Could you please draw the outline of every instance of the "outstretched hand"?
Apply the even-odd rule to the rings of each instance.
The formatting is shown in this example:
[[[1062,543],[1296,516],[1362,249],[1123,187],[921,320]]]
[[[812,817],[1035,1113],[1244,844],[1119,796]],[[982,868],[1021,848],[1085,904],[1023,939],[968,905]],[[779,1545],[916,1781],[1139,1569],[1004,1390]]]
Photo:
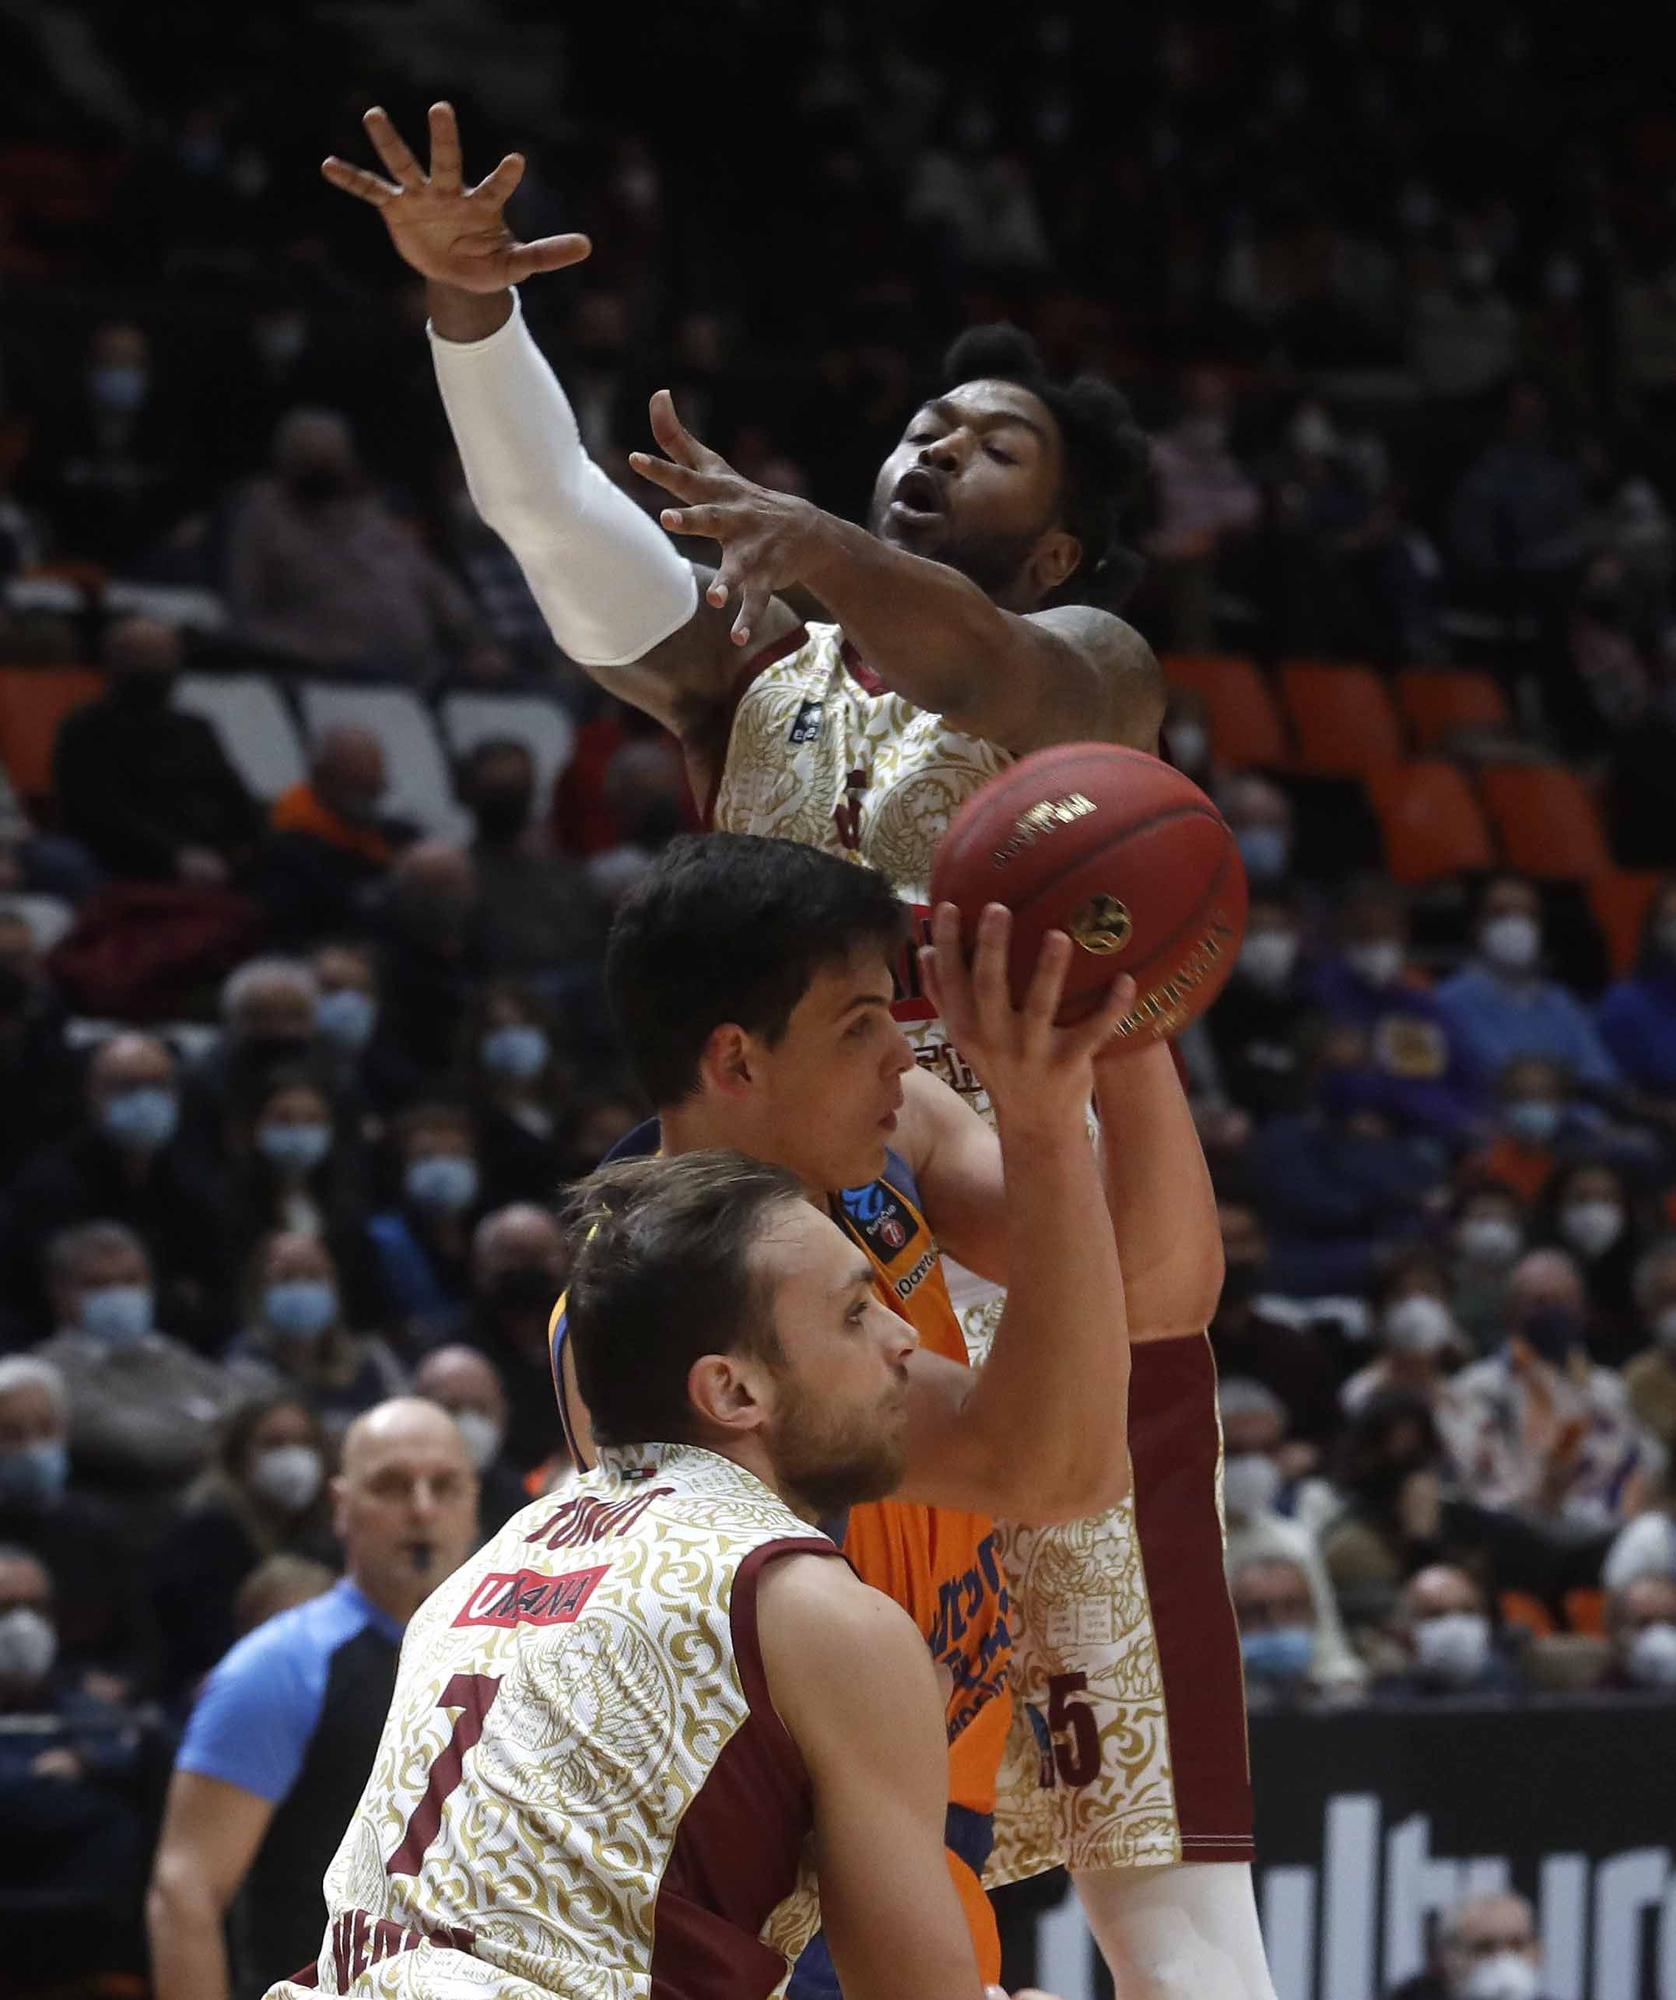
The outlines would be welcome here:
[[[691,434],[679,420],[668,390],[659,390],[650,401],[653,435],[667,457],[637,451],[629,454],[632,468],[686,504],[661,511],[660,522],[671,533],[708,538],[721,544],[722,558],[705,596],[712,609],[723,610],[736,591],[740,604],[729,636],[736,645],[747,645],[775,592],[798,581],[819,512],[806,500],[754,484]]]
[[[523,178],[526,162],[521,154],[508,154],[485,179],[469,189],[463,184],[460,142],[453,107],[441,101],[429,108],[430,172],[426,174],[384,110],[375,106],[364,115],[363,126],[391,180],[332,156],[323,162],[322,174],[333,186],[378,208],[401,258],[426,279],[476,293],[498,292],[531,276],[575,264],[590,255],[591,245],[583,234],[566,234],[520,243],[504,221],[504,206]]]
[[[1042,1115],[1050,1119],[1085,1113],[1093,1085],[1093,1063],[1135,1001],[1135,981],[1126,975],[1117,978],[1100,1009],[1066,1027],[1055,1023],[1075,946],[1065,931],[1045,932],[1024,1001],[1016,1005],[1009,988],[1008,967],[1012,917],[1006,906],[992,902],[981,911],[970,965],[962,948],[959,910],[951,903],[941,903],[931,915],[931,944],[920,951],[923,979],[952,1044],[969,1061],[989,1093],[1002,1125],[1019,1116]]]

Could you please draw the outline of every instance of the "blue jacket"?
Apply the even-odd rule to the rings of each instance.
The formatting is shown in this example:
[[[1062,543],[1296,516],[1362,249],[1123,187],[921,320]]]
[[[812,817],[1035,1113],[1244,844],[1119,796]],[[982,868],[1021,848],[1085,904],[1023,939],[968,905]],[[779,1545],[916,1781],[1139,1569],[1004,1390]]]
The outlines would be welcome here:
[[[1626,1077],[1649,1095],[1676,1099],[1676,968],[1638,973],[1611,985],[1599,1006],[1596,1020],[1603,1040]]]
[[[1617,1067],[1581,1002],[1565,988],[1548,980],[1506,981],[1481,964],[1471,963],[1437,989],[1437,1000],[1453,1041],[1467,1067],[1474,1089],[1487,1099],[1505,1066],[1522,1057],[1542,1057],[1565,1065],[1583,1086],[1609,1090],[1620,1083]]]

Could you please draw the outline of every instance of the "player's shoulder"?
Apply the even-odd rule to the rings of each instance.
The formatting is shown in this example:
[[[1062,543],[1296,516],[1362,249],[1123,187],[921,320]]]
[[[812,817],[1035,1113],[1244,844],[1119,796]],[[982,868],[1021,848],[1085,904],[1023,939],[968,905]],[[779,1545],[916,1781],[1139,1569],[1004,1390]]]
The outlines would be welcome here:
[[[910,1615],[889,1597],[861,1580],[846,1560],[814,1551],[785,1554],[763,1568],[757,1591],[758,1635],[771,1678],[778,1665],[819,1674],[852,1675],[857,1660],[887,1658],[906,1646],[916,1654],[924,1652],[924,1639]]]

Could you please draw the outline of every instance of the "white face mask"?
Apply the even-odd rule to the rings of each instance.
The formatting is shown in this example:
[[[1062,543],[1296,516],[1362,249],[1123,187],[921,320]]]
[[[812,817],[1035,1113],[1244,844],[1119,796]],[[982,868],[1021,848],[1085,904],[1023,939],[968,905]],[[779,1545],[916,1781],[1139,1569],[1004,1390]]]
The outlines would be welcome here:
[[[1244,941],[1237,960],[1239,970],[1256,985],[1266,991],[1276,991],[1286,983],[1293,971],[1298,953],[1298,939],[1294,932],[1269,930],[1252,933]]]
[[[297,1513],[307,1508],[319,1494],[324,1478],[324,1466],[320,1453],[312,1446],[297,1444],[269,1448],[257,1454],[251,1465],[249,1476],[251,1486],[264,1498],[283,1511]]]
[[[1474,1964],[1458,1991],[1459,2000],[1537,2000],[1540,1982],[1538,1970],[1524,1954],[1510,1951],[1498,1953]]]
[[[1223,1467],[1223,1489],[1225,1510],[1230,1517],[1248,1521],[1271,1510],[1282,1483],[1279,1469],[1272,1458],[1262,1452],[1246,1452],[1225,1457]]]
[[[503,1435],[502,1427],[486,1413],[471,1408],[454,1411],[455,1420],[475,1470],[481,1473],[489,1467],[499,1453]]]
[[[1488,1618],[1482,1613],[1456,1612],[1425,1619],[1414,1625],[1413,1634],[1417,1668],[1422,1677],[1450,1687],[1464,1686],[1482,1676],[1490,1657],[1490,1630]]]
[[[1626,1670],[1630,1679],[1641,1686],[1662,1688],[1676,1686],[1676,1624],[1661,1621],[1641,1628],[1631,1642],[1626,1659]]]
[[[1489,919],[1478,933],[1480,947],[1485,957],[1499,969],[1511,972],[1526,972],[1536,965],[1541,949],[1541,930],[1536,918],[1520,913],[1508,913]]]
[[[1599,1257],[1613,1247],[1623,1233],[1626,1219],[1624,1209],[1615,1202],[1604,1200],[1572,1202],[1562,1210],[1559,1219],[1560,1233],[1571,1246],[1586,1258]]]
[[[1447,1305],[1429,1294],[1417,1294],[1393,1303],[1384,1314],[1382,1328],[1386,1343],[1396,1352],[1412,1354],[1434,1354],[1448,1344],[1455,1330]]]
[[[1348,963],[1370,985],[1382,989],[1394,984],[1402,973],[1405,957],[1402,945],[1392,939],[1352,945],[1346,949],[1345,956]]]
[[[1523,1237],[1518,1227],[1510,1218],[1494,1215],[1480,1215],[1462,1219],[1457,1228],[1455,1242],[1463,1256],[1489,1266],[1503,1267],[1512,1264],[1522,1247]]]
[[[28,1684],[39,1683],[50,1673],[57,1656],[57,1634],[53,1622],[39,1611],[29,1606],[18,1606],[0,1615],[0,1680]]]

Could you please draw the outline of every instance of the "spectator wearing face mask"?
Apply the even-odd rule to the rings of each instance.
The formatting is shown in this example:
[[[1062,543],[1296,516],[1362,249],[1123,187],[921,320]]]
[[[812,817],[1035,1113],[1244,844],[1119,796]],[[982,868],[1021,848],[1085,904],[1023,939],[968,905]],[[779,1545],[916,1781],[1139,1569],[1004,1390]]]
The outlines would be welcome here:
[[[376,1264],[386,1326],[403,1328],[403,1339],[422,1350],[452,1336],[462,1321],[469,1290],[468,1266],[473,1226],[482,1208],[482,1175],[473,1120],[467,1110],[432,1102],[413,1107],[397,1120],[392,1133],[399,1187],[393,1206],[368,1220],[367,1234]]]
[[[1447,1435],[1451,1401],[1450,1372],[1469,1352],[1450,1310],[1443,1272],[1427,1251],[1402,1257],[1383,1278],[1374,1318],[1379,1353],[1345,1382],[1341,1394],[1344,1411],[1353,1412],[1384,1391],[1399,1391],[1423,1398]]]
[[[551,983],[601,957],[604,936],[602,914],[582,865],[555,852],[535,828],[536,765],[527,745],[514,739],[498,738],[480,742],[462,760],[457,776],[458,795],[477,828],[471,850],[478,885],[483,953],[489,971],[527,980],[540,975]]]
[[[1230,1566],[1229,1589],[1239,1627],[1247,1703],[1252,1711],[1316,1706],[1326,1699],[1338,1704],[1360,1696],[1360,1682],[1334,1681],[1325,1675],[1320,1627],[1308,1577],[1299,1563],[1285,1557],[1261,1555]]]
[[[220,1043],[188,1066],[183,1085],[182,1120],[188,1139],[203,1160],[220,1172],[240,1132],[247,1127],[276,1073],[311,1070],[320,1058],[316,1026],[318,987],[306,962],[286,957],[262,957],[246,961],[224,980],[220,995]]]
[[[1499,1181],[1527,1201],[1537,1201],[1549,1187],[1558,1168],[1574,1163],[1609,1162],[1642,1179],[1655,1172],[1661,1159],[1658,1144],[1647,1132],[1612,1123],[1598,1107],[1581,1099],[1570,1073],[1548,1057],[1526,1056],[1512,1060],[1497,1078],[1491,1142],[1466,1164],[1469,1179]]]
[[[228,1350],[228,1363],[269,1393],[287,1392],[305,1402],[334,1442],[363,1409],[406,1391],[406,1375],[388,1343],[376,1335],[353,1332],[346,1322],[338,1270],[327,1244],[315,1234],[279,1231],[261,1240],[253,1254],[246,1292],[249,1303],[247,1324]]]
[[[1366,1677],[1344,1634],[1331,1587],[1309,1519],[1314,1510],[1307,1488],[1320,1483],[1300,1480],[1288,1446],[1285,1408],[1259,1383],[1232,1377],[1220,1380],[1218,1397],[1223,1433],[1222,1495],[1226,1530],[1225,1561],[1230,1574],[1259,1559],[1293,1563],[1308,1579],[1316,1640],[1311,1675],[1319,1685],[1358,1690]]]
[[[244,1403],[231,1412],[221,1429],[212,1463],[186,1494],[180,1514],[158,1544],[151,1567],[152,1597],[162,1645],[162,1688],[166,1701],[185,1696],[235,1641],[233,1606],[240,1585],[262,1560],[282,1551],[329,1563],[337,1560],[325,1490],[329,1469],[325,1435],[319,1420],[301,1399],[284,1392]]]
[[[1218,559],[1224,542],[1252,532],[1262,509],[1259,489],[1232,454],[1228,441],[1233,399],[1227,381],[1213,370],[1198,370],[1184,387],[1182,412],[1175,426],[1153,439],[1152,468],[1157,518],[1145,549],[1166,603],[1170,646],[1179,651],[1210,651],[1216,645],[1215,600]]]
[[[1176,683],[1167,687],[1162,739],[1165,753],[1172,764],[1207,792],[1217,789],[1219,776],[1212,750],[1208,710],[1199,690]]]
[[[1619,1072],[1585,1007],[1568,989],[1542,975],[1543,935],[1540,898],[1534,884],[1520,876],[1502,876],[1487,884],[1478,907],[1474,953],[1462,969],[1438,988],[1437,1000],[1480,1100],[1487,1101],[1509,1064],[1522,1057],[1540,1057],[1562,1067],[1590,1090],[1610,1091],[1620,1084]]]
[[[246,1127],[237,1134],[233,1163],[231,1198],[236,1242],[241,1251],[275,1231],[318,1237],[329,1246],[343,1276],[351,1318],[377,1310],[379,1284],[365,1240],[366,1207],[359,1144],[322,1086],[308,1071],[278,1072],[270,1077]]]
[[[1497,1644],[1483,1590],[1466,1569],[1442,1562],[1420,1570],[1403,1586],[1392,1627],[1392,1640],[1403,1664],[1376,1681],[1374,1692],[1379,1698],[1403,1701],[1447,1696],[1506,1697],[1521,1692],[1521,1677],[1511,1656]]]
[[[1385,1112],[1398,1128],[1429,1134],[1456,1148],[1474,1129],[1470,1083],[1451,1041],[1448,1022],[1436,998],[1411,964],[1409,912],[1401,890],[1393,883],[1377,880],[1360,884],[1346,899],[1337,916],[1335,948],[1310,966],[1305,983],[1312,1003],[1328,1020],[1359,1029],[1367,1040],[1371,1105]]]
[[[1284,1409],[1289,1430],[1305,1447],[1320,1448],[1337,1428],[1341,1358],[1337,1336],[1314,1325],[1300,1324],[1266,1294],[1268,1246],[1262,1223],[1253,1209],[1238,1202],[1220,1201],[1217,1207],[1225,1258],[1224,1283],[1209,1335],[1220,1376],[1248,1378],[1275,1395]]]
[[[1287,795],[1276,784],[1254,773],[1244,772],[1230,776],[1216,798],[1238,845],[1254,898],[1266,893],[1285,893],[1292,874],[1294,854],[1293,810]]]
[[[1226,1096],[1256,1120],[1302,1109],[1308,1094],[1307,1044],[1311,1028],[1318,1018],[1308,998],[1300,964],[1300,927],[1297,906],[1287,893],[1254,889],[1246,932],[1227,988],[1205,1021]]]
[[[373,731],[353,725],[338,725],[322,731],[311,752],[308,776],[281,794],[271,809],[270,834],[258,888],[277,937],[299,939],[363,928],[371,918],[374,894],[403,847],[414,838],[414,828],[380,812],[388,781],[383,743]]]
[[[382,1016],[387,1035],[400,1056],[423,1076],[445,1075],[452,1063],[460,1018],[470,1004],[482,968],[477,875],[471,856],[446,842],[426,839],[406,850],[392,871],[380,913],[384,973]]]
[[[32,927],[22,912],[0,905],[0,1100],[8,1108],[0,1123],[0,1188],[6,1185],[42,1151],[56,1142],[75,1117],[83,1079],[67,1041],[65,1010],[48,979]],[[0,1317],[0,1342],[5,1338],[4,1320]]]
[[[344,940],[319,944],[308,961],[317,984],[316,1045],[335,1098],[346,1108],[357,1108],[365,1136],[373,1136],[369,1129],[418,1095],[421,1083],[420,1071],[397,1049],[382,1025],[380,956],[370,940]]]
[[[1651,1691],[1670,1696],[1676,1689],[1676,1581],[1644,1575],[1608,1593],[1605,1628],[1613,1650],[1606,1685],[1613,1688]]]
[[[141,1534],[146,1526],[145,1500],[163,1503],[201,1468],[212,1448],[218,1426],[239,1395],[229,1373],[153,1326],[154,1288],[150,1263],[139,1237],[120,1223],[97,1221],[76,1226],[51,1240],[46,1259],[48,1287],[59,1330],[36,1351],[60,1370],[70,1397],[70,1456],[76,1482],[124,1504],[124,1531]]]
[[[1676,1118],[1676,877],[1666,877],[1649,902],[1637,963],[1633,973],[1611,985],[1598,1007],[1597,1022],[1602,1039],[1621,1072],[1632,1086]]]
[[[52,1582],[45,1567],[25,1548],[0,1544],[0,1922],[6,1939],[8,1984],[20,1991],[41,1991],[73,1974],[140,1971],[143,1961],[133,1921],[144,1864],[143,1829],[137,1806],[141,1735],[133,1716],[83,1687],[60,1667]]]
[[[1468,1898],[1451,1911],[1440,1926],[1432,1969],[1390,1991],[1385,2000],[1545,2000],[1541,1980],[1541,1953],[1533,1910],[1526,1898],[1505,1892]]]
[[[550,1200],[564,1176],[566,1163],[567,1088],[556,1057],[553,1017],[530,989],[510,981],[495,981],[485,987],[465,1021],[463,1060],[479,1137],[486,1201],[495,1206],[514,1200]]]
[[[479,1482],[479,1532],[486,1540],[535,1495],[504,1454],[509,1412],[505,1387],[495,1366],[479,1350],[459,1343],[438,1349],[424,1359],[415,1377],[414,1393],[438,1404],[455,1418]]]
[[[180,639],[175,629],[154,619],[132,616],[110,627],[103,642],[102,662],[110,678],[107,693],[67,716],[57,736],[53,760],[54,788],[63,829],[87,848],[106,872],[118,878],[215,886],[226,884],[251,861],[262,837],[261,815],[207,721],[168,704],[181,664]]]
[[[563,1234],[549,1209],[533,1204],[513,1204],[483,1217],[472,1242],[471,1307],[465,1338],[492,1361],[507,1391],[510,1414],[503,1453],[520,1475],[546,1463],[563,1444],[551,1388],[549,1324],[568,1274]]]
[[[1526,1245],[1526,1223],[1522,1202],[1510,1188],[1493,1183],[1469,1184],[1456,1199],[1448,1237],[1451,1310],[1456,1322],[1479,1350],[1489,1346],[1499,1331],[1509,1275]]]
[[[119,1031],[97,1047],[88,1063],[81,1123],[24,1169],[0,1208],[0,1266],[8,1293],[31,1318],[43,1315],[46,1304],[39,1263],[40,1246],[66,1227],[97,1217],[123,1222],[144,1241],[156,1272],[160,1317],[195,1346],[213,1349],[225,1339],[229,1300],[225,1206],[179,1134],[180,1100],[176,1060],[163,1042],[150,1035]]]
[[[1525,1255],[1510,1277],[1504,1340],[1495,1352],[1454,1379],[1461,1421],[1450,1443],[1463,1488],[1480,1506],[1603,1534],[1638,1510],[1656,1465],[1653,1447],[1632,1416],[1622,1381],[1587,1358],[1586,1297],[1576,1262],[1558,1250],[1538,1250]]]
[[[1350,1414],[1329,1466],[1341,1508],[1321,1531],[1322,1552],[1344,1619],[1350,1628],[1383,1627],[1391,1616],[1403,1580],[1418,1569],[1445,1556],[1444,1453],[1435,1418],[1426,1400],[1407,1391],[1389,1390],[1371,1396]]]
[[[51,1363],[31,1354],[0,1358],[0,1541],[26,1548],[47,1567],[57,1603],[60,1650],[65,1666],[107,1694],[124,1697],[148,1678],[152,1652],[149,1616],[131,1566],[110,1559],[118,1525],[109,1506],[69,1486],[69,1398],[62,1375]]]
[[[71,549],[102,564],[122,565],[156,542],[185,497],[180,481],[180,415],[160,392],[151,338],[143,327],[128,321],[108,321],[94,330],[74,398],[50,423],[39,463],[53,468],[55,517]]]
[[[1672,1462],[1676,1462],[1676,1238],[1668,1238],[1652,1246],[1639,1261],[1633,1280],[1633,1298],[1638,1331],[1643,1345],[1622,1371],[1629,1406],[1637,1421],[1654,1437]]]
[[[1550,1183],[1545,1195],[1539,1235],[1574,1258],[1581,1270],[1590,1305],[1589,1348],[1593,1358],[1607,1367],[1619,1367],[1642,1347],[1632,1299],[1634,1273],[1642,1245],[1635,1200],[1621,1172],[1601,1160],[1564,1167]]]

